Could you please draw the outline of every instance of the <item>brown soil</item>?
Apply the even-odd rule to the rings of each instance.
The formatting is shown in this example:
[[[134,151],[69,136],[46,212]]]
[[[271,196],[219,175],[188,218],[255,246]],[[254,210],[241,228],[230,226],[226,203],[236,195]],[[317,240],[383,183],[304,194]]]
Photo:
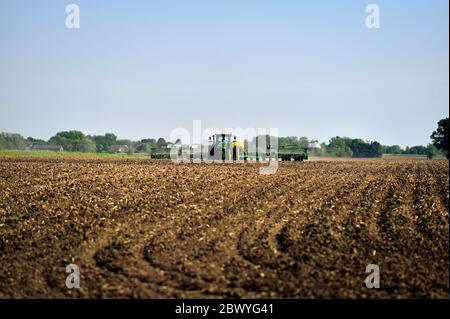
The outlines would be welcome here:
[[[133,161],[67,159],[3,158],[0,162],[0,298],[94,298],[336,298],[449,298],[449,165],[447,160],[392,160],[316,161],[300,163],[282,163],[275,175],[259,175],[257,164],[189,164],[175,165],[167,161],[138,160]],[[81,270],[81,289],[67,289],[65,285],[65,265],[76,263]],[[381,289],[367,289],[364,283],[367,264],[379,264],[381,277]]]

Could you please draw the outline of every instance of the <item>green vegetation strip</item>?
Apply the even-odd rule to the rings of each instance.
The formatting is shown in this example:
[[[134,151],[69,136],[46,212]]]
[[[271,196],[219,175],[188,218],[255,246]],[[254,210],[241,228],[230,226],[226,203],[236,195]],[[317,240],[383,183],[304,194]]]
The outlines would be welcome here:
[[[131,155],[127,154],[99,153],[71,152],[59,152],[39,150],[0,150],[0,156],[11,157],[56,157],[79,158],[93,158],[116,159],[136,159],[149,158],[151,157],[147,154],[136,153]]]

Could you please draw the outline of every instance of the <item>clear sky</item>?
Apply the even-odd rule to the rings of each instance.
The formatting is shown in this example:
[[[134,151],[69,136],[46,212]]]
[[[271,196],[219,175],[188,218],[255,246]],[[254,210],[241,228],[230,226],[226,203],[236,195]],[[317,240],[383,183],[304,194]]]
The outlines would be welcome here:
[[[108,0],[0,0],[0,130],[46,139],[61,130],[78,129],[88,134],[116,133],[121,138],[140,139],[148,137],[168,137],[174,127],[192,128],[192,120],[202,120],[203,127],[278,127],[280,135],[306,136],[324,141],[335,135],[377,140],[384,144],[416,145],[429,143],[429,137],[439,119],[449,115],[449,35],[448,0],[321,0],[315,1],[261,0],[191,1],[175,0],[116,1]],[[81,28],[77,30],[65,28],[65,6],[70,3],[78,3],[81,13]],[[381,29],[367,29],[365,8],[371,2],[380,6]]]

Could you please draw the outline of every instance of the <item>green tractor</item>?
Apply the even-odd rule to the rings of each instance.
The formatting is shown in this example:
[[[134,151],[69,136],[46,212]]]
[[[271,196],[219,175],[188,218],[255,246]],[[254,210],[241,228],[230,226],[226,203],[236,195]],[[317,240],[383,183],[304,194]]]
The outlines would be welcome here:
[[[236,137],[232,138],[232,134],[225,134],[216,134],[210,137],[209,136],[208,151],[208,159],[213,160],[235,160],[245,159],[244,150],[244,146],[241,142],[236,140]]]
[[[196,149],[200,151],[200,156],[202,160],[226,161],[249,160],[257,160],[255,161],[265,160],[296,161],[301,161],[308,160],[308,148],[299,149],[297,145],[285,145],[278,148],[278,152],[273,152],[269,144],[266,151],[261,152],[261,150],[256,143],[256,152],[250,155],[248,148],[241,142],[236,140],[236,137],[229,134],[220,133],[210,136],[207,144],[200,145],[200,148]],[[151,158],[170,159],[170,149],[155,150],[152,150]],[[192,160],[194,149],[192,149],[189,156]],[[181,153],[182,149],[181,146],[178,151]],[[191,148],[194,146],[186,146]]]
[[[303,148],[300,152],[297,145],[290,145],[279,148],[278,153],[272,152],[269,144],[266,152],[257,152],[254,154],[250,154],[242,142],[236,140],[236,137],[232,138],[232,134],[215,134],[209,138],[209,144],[208,148],[209,154],[209,159],[220,160],[251,160],[278,159],[282,161],[301,161],[308,160],[308,148]]]

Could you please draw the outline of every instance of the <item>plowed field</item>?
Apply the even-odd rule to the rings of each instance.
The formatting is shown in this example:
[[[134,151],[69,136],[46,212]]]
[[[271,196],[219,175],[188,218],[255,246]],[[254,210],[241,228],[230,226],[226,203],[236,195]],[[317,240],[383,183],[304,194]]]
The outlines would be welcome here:
[[[187,164],[175,165],[167,161],[137,160],[106,160],[23,158],[2,158],[0,162],[0,297],[91,298],[198,298],[449,298],[449,164],[447,160],[378,159],[374,160],[323,161],[281,163],[275,175],[259,175],[257,164]],[[80,267],[81,289],[67,289],[65,267],[72,262]],[[378,264],[380,269],[380,289],[368,289],[364,283],[367,264]]]

